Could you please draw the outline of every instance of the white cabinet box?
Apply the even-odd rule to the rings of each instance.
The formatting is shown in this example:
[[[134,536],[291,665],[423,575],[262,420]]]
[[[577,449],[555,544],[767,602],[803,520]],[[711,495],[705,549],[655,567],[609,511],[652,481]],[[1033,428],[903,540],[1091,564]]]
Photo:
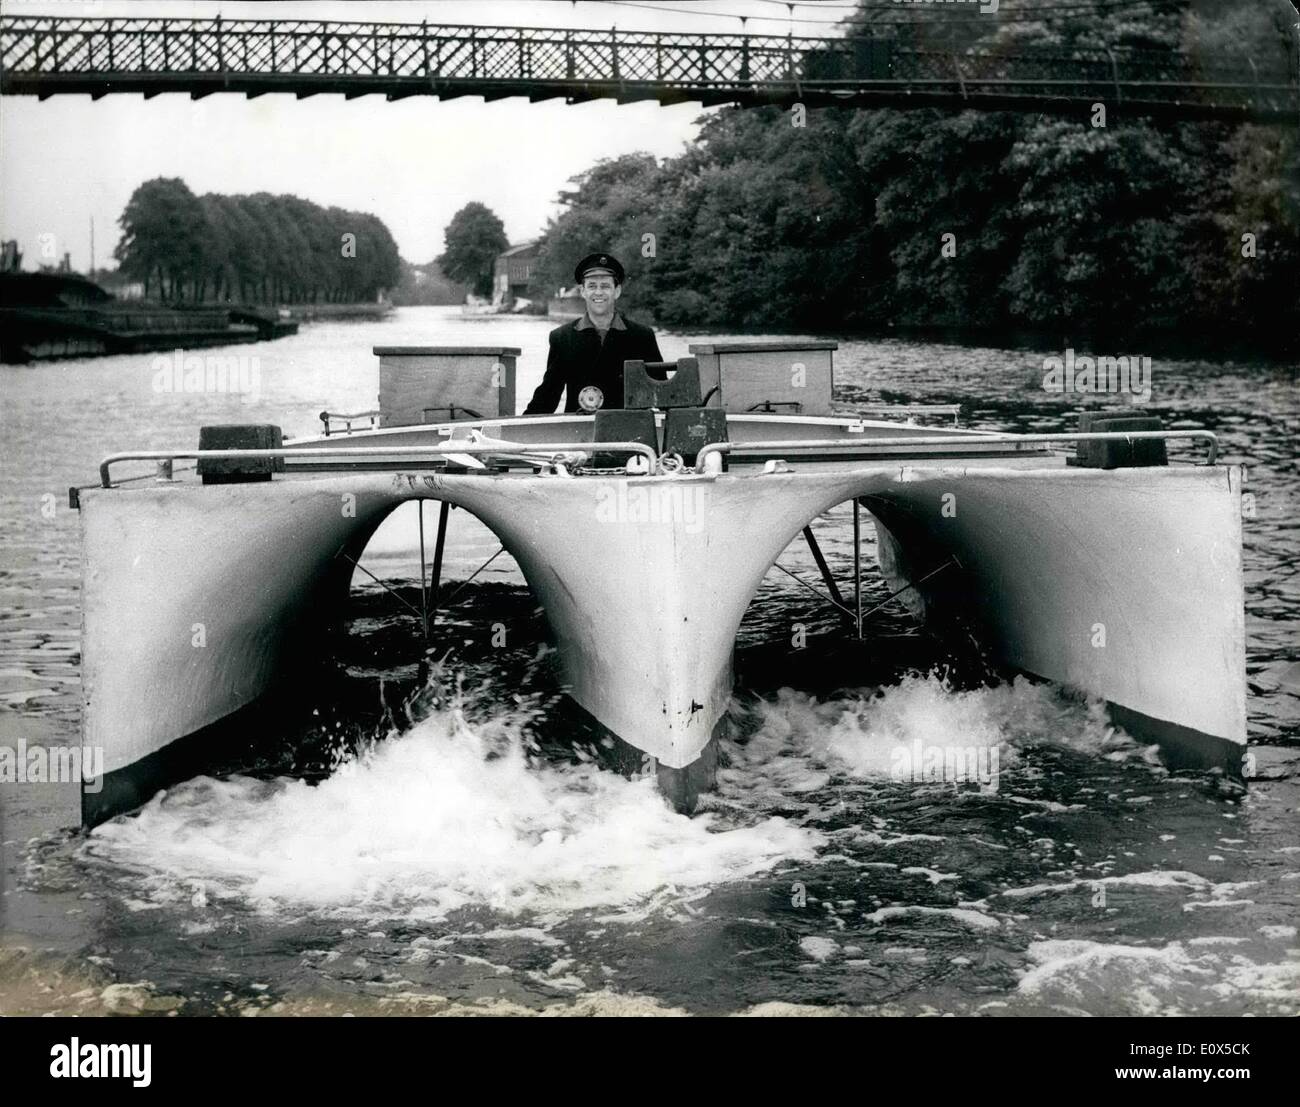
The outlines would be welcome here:
[[[839,345],[833,341],[810,340],[786,342],[746,342],[691,344],[688,350],[698,358],[702,396],[710,396],[706,406],[720,406],[730,413],[769,411],[789,414],[828,415],[832,413],[833,372],[832,353]]]
[[[509,417],[515,414],[515,373],[519,347],[459,347],[379,346],[372,350],[380,359],[380,425],[387,427],[473,419]]]

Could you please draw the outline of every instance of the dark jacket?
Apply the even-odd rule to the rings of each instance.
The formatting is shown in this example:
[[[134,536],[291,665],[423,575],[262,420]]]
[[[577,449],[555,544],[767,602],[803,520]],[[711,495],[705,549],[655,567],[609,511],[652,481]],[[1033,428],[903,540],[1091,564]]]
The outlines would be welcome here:
[[[564,412],[579,412],[578,395],[585,386],[594,385],[604,393],[604,408],[623,408],[623,364],[624,360],[663,361],[653,329],[616,314],[602,346],[598,331],[585,315],[550,332],[548,361],[544,377],[524,411],[525,415],[555,413],[562,391],[566,392]]]

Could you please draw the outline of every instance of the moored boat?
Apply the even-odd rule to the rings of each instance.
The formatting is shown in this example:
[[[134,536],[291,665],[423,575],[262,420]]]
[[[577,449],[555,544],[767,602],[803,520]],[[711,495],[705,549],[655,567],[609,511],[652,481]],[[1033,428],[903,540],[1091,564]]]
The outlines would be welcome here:
[[[56,358],[83,357],[162,350],[206,348],[257,342],[296,334],[299,325],[265,309],[238,305],[169,305],[137,301],[119,301],[90,281],[73,274],[5,273],[0,274],[0,362],[15,364]]]

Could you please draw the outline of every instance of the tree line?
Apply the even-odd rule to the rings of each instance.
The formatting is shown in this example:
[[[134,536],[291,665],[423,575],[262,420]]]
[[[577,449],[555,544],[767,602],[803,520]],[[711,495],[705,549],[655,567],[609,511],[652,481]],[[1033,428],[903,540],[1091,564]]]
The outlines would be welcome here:
[[[398,284],[402,273],[399,251],[385,224],[374,215],[318,205],[294,196],[257,193],[250,195],[194,194],[181,179],[156,178],[137,187],[119,220],[122,236],[114,252],[123,274],[144,284],[145,293],[172,302],[309,303],[369,301]]]
[[[1300,311],[1300,149],[1295,128],[1201,123],[1154,124],[1111,105],[1109,119],[1009,113],[819,109],[799,115],[785,109],[726,109],[704,117],[698,137],[682,155],[661,161],[642,153],[604,160],[576,178],[546,230],[531,293],[542,300],[570,282],[573,260],[593,250],[610,249],[628,265],[630,305],[679,327],[835,330],[907,325],[1045,329],[1077,334],[1226,331],[1295,338]],[[1195,52],[1210,57],[1246,49],[1272,66],[1288,64],[1285,20],[1267,8],[1224,8],[1218,23],[1160,4],[1107,14],[1070,8],[1053,22],[962,22],[960,34],[981,47],[1072,49],[1111,46],[1173,49],[1195,36]],[[929,32],[919,18],[912,37]]]

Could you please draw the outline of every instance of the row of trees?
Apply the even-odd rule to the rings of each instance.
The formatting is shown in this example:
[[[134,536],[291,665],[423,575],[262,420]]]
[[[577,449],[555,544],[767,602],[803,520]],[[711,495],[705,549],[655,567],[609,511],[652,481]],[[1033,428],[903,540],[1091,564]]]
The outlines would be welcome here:
[[[375,215],[323,207],[294,196],[263,193],[245,195],[193,194],[181,179],[156,178],[138,186],[119,220],[122,236],[114,252],[124,275],[144,283],[146,292],[174,302],[318,303],[367,301],[398,284],[402,271],[398,249],[387,227]]]
[[[660,162],[645,153],[603,161],[576,179],[546,231],[532,291],[542,297],[569,282],[573,259],[595,249],[611,249],[627,263],[634,303],[664,323],[696,327],[872,328],[888,324],[1060,328],[1140,334],[1151,330],[1295,327],[1300,314],[1300,151],[1295,128],[1192,123],[1159,125],[1123,115],[1122,106],[1109,105],[1110,119],[1039,117],[1030,114],[809,110],[804,127],[788,109],[728,110],[705,117],[698,139],[683,155]],[[1186,13],[1128,7],[1121,18],[1083,11],[1049,22],[991,22],[986,43],[1026,47],[1177,46],[1191,33]],[[1200,53],[1228,40],[1286,52],[1285,28],[1255,9],[1193,28]]]

